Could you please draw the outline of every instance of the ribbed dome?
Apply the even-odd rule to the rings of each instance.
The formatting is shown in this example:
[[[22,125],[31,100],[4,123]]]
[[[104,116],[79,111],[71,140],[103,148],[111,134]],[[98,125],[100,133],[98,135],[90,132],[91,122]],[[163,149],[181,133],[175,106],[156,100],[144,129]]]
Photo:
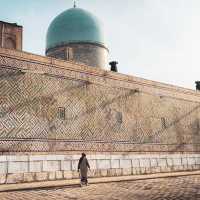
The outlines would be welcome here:
[[[46,41],[46,51],[50,48],[52,48],[70,43],[79,42],[87,42],[104,45],[105,46],[104,36],[101,27],[100,23],[96,17],[87,11],[84,10],[79,8],[72,8],[65,11],[59,15],[53,20],[48,29]]]

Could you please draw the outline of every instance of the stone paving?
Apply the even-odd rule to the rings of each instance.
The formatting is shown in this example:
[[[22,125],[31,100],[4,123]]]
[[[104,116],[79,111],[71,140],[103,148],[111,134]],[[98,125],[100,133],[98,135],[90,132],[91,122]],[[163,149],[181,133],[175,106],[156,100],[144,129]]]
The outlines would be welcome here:
[[[2,192],[0,194],[0,200],[57,200],[95,200],[200,200],[200,175],[196,175],[192,176],[188,176],[172,178],[163,178],[144,180],[132,181],[116,182],[110,183],[92,184],[86,187],[81,188],[77,186],[45,189],[29,190],[22,191]]]

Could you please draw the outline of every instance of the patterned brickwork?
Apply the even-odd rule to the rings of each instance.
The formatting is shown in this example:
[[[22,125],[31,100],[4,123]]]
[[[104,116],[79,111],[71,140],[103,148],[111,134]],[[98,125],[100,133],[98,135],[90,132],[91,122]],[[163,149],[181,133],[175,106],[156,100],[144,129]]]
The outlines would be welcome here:
[[[199,129],[200,105],[198,101],[191,101],[188,97],[182,98],[183,93],[176,95],[174,93],[170,96],[160,94],[161,89],[159,89],[159,95],[153,87],[144,90],[133,85],[129,88],[122,85],[123,81],[115,81],[115,84],[107,84],[110,80],[108,77],[101,82],[102,77],[94,77],[95,81],[91,81],[93,75],[87,75],[89,80],[85,80],[85,76],[83,72],[69,71],[62,69],[56,69],[58,74],[53,73],[53,69],[51,65],[26,60],[13,58],[6,56],[0,55],[0,145],[1,151],[53,151],[76,150],[108,151],[199,151],[200,135]],[[59,108],[64,108],[66,117],[62,120],[59,116]],[[193,99],[198,99],[195,95]],[[48,74],[46,71],[48,67]]]

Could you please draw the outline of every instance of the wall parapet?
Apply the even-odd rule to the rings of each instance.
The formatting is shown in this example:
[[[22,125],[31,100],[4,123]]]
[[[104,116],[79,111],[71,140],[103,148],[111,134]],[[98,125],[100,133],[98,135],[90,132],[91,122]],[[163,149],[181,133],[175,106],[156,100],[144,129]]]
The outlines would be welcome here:
[[[15,69],[20,69],[25,72],[42,74],[51,75],[58,77],[65,77],[72,78],[77,80],[81,80],[88,81],[92,83],[110,86],[115,87],[131,89],[138,89],[136,90],[147,92],[153,95],[164,97],[178,98],[183,99],[187,101],[193,101],[200,102],[200,93],[197,91],[176,86],[159,82],[149,80],[133,76],[118,73],[104,70],[97,68],[91,67],[73,62],[60,60],[58,59],[42,56],[20,51],[12,50],[8,49],[0,48],[0,67],[7,67]]]

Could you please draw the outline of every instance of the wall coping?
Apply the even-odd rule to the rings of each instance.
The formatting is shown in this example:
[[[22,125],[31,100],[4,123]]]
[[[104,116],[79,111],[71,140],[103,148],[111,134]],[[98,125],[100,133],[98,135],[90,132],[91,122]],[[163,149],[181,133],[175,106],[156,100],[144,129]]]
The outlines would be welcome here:
[[[97,84],[110,85],[110,81],[115,81],[114,87],[133,89],[137,89],[148,92],[150,88],[154,90],[152,93],[153,95],[157,95],[161,97],[170,97],[179,99],[183,99],[187,101],[200,102],[200,92],[190,89],[169,84],[159,82],[145,79],[139,77],[108,71],[98,68],[91,67],[83,64],[67,61],[57,59],[25,52],[17,50],[15,50],[0,48],[0,57],[4,57],[18,60],[19,61],[29,62],[35,64],[39,64],[47,67],[51,67],[51,70],[47,71],[43,68],[38,71],[35,71],[35,73],[39,73],[43,72],[46,74],[58,75],[55,70],[60,71],[59,74],[65,77],[70,77],[66,74],[60,73],[64,70],[65,72],[69,71],[81,74],[79,77],[74,77],[74,79],[81,80],[86,80],[90,77],[89,81],[94,82],[93,79],[95,77],[100,78]],[[27,67],[27,69],[32,69]],[[23,69],[23,67],[19,67]],[[10,66],[11,68],[14,67]]]

